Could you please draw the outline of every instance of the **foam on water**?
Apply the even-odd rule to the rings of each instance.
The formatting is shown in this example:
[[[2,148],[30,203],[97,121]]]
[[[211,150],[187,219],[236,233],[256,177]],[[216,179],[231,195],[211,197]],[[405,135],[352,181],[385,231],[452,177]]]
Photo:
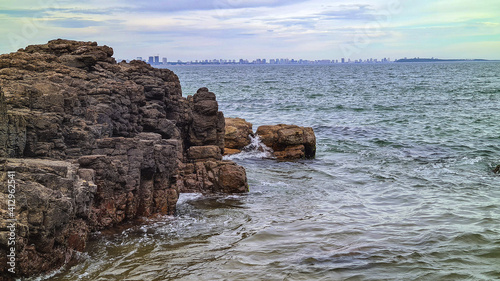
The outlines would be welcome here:
[[[262,158],[271,159],[274,157],[272,153],[273,153],[272,149],[268,147],[261,141],[260,136],[256,135],[251,137],[250,135],[251,143],[243,148],[241,153],[231,155],[227,155],[222,158],[225,160],[233,160],[254,159],[264,159]]]

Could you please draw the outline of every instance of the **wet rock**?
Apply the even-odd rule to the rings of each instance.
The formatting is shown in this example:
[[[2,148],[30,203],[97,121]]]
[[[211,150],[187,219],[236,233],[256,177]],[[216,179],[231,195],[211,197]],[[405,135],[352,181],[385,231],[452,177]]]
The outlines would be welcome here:
[[[500,165],[498,165],[494,168],[493,172],[497,174],[500,174]]]
[[[315,157],[316,147],[316,140],[313,129],[309,127],[301,127],[294,125],[288,125],[280,124],[278,125],[265,125],[258,128],[256,133],[265,145],[273,149],[275,157],[280,160],[290,160],[306,158],[310,159]]]
[[[253,136],[252,124],[240,118],[225,118],[225,129],[224,144],[225,148],[224,153],[226,155],[238,153],[245,147],[251,143],[250,136]]]

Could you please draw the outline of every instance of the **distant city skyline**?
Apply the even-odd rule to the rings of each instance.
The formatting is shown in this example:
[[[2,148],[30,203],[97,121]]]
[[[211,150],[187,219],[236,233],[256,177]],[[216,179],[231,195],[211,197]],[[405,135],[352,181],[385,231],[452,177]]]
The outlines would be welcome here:
[[[330,59],[313,60],[281,58],[275,58],[271,59],[263,58],[258,58],[253,60],[243,59],[208,59],[184,61],[180,60],[168,61],[166,57],[161,57],[161,62],[159,54],[155,56],[147,56],[148,60],[142,57],[137,57],[134,59],[126,59],[126,61],[139,60],[146,62],[152,65],[164,65],[187,64],[324,64],[347,63],[385,63],[394,62],[389,58],[384,58],[380,59],[376,58],[357,59],[351,60],[350,58]],[[117,59],[120,61],[123,59]]]
[[[211,0],[203,1],[191,0],[179,1],[163,0],[149,1],[115,0],[104,1],[92,0],[83,1],[61,0],[4,0],[0,9],[1,24],[0,29],[3,38],[0,42],[0,53],[8,53],[31,44],[42,44],[56,38],[97,42],[114,48],[116,58],[133,58],[137,54],[153,54],[164,52],[174,60],[191,61],[207,58],[239,58],[251,60],[265,54],[269,58],[293,57],[308,60],[320,60],[326,58],[343,58],[347,59],[374,58],[430,57],[476,59],[500,59],[500,0],[473,1],[459,0],[429,0],[417,1],[395,0],[339,0],[334,2],[325,0]]]

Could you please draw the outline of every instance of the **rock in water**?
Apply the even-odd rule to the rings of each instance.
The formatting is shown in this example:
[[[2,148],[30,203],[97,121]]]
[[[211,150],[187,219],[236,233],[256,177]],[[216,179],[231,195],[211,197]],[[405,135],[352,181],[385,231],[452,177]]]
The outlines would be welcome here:
[[[225,149],[224,154],[226,155],[238,153],[245,147],[251,143],[251,136],[253,136],[252,124],[240,118],[225,118],[225,132],[224,141]]]
[[[290,160],[306,158],[310,159],[315,157],[316,149],[316,138],[313,129],[309,127],[301,127],[294,125],[288,125],[280,124],[278,125],[266,125],[258,127],[256,134],[260,137],[262,142],[267,146],[273,149],[275,157],[280,160]]]
[[[6,240],[10,233],[7,227],[7,219],[16,218],[16,276],[28,276],[46,272],[62,265],[70,259],[73,252],[84,250],[88,232],[111,227],[124,221],[143,216],[174,214],[179,192],[185,190],[203,192],[247,192],[248,188],[245,170],[233,162],[221,160],[224,147],[225,123],[223,113],[219,112],[215,95],[204,88],[186,99],[182,95],[179,79],[171,70],[156,69],[141,61],[123,62],[117,63],[113,57],[113,49],[93,42],[81,42],[58,39],[43,45],[29,46],[17,52],[0,56],[0,152],[2,172],[0,180],[7,183],[7,171],[15,172],[16,188],[16,206],[13,214],[7,212],[8,189],[0,191],[0,272],[6,272],[7,256]]]

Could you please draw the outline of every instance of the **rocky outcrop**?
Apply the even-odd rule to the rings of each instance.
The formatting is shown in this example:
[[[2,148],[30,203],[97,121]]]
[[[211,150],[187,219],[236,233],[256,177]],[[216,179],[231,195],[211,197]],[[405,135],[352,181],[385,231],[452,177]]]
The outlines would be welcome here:
[[[88,232],[106,228],[142,216],[174,214],[176,202],[180,191],[215,192],[246,192],[248,188],[244,169],[231,162],[221,160],[224,149],[225,122],[214,95],[205,87],[187,98],[183,98],[178,77],[168,69],[156,69],[140,61],[116,63],[112,48],[92,42],[80,42],[57,39],[42,45],[34,45],[10,54],[0,56],[0,152],[3,183],[7,171],[15,172],[17,184],[15,217],[17,221],[17,276],[26,276],[41,273],[59,266],[71,258],[73,251],[84,249]],[[4,222],[10,216],[3,211],[0,229],[0,272],[5,273],[7,244],[3,243],[9,232]],[[6,210],[8,193],[3,189],[0,193],[0,210]]]
[[[194,146],[215,145],[219,147],[221,153],[223,153],[224,147],[225,121],[223,113],[218,111],[218,104],[214,93],[209,92],[207,88],[200,88],[195,95],[187,97],[192,111],[192,123],[188,130],[189,134],[188,139],[188,146]]]
[[[288,125],[280,124],[278,125],[266,125],[258,127],[256,134],[260,137],[261,141],[267,146],[273,149],[273,153],[276,158],[280,160],[288,160],[301,159],[305,158],[310,159],[315,157],[316,149],[316,138],[313,129],[309,127],[301,127],[294,125]]]
[[[496,166],[493,170],[494,173],[499,174],[500,174],[500,164]]]
[[[252,128],[252,124],[248,122],[244,119],[238,118],[225,118],[225,132],[224,141],[225,147],[224,154],[229,155],[233,154],[240,153],[242,149],[251,143],[251,139],[250,137],[254,135]]]

